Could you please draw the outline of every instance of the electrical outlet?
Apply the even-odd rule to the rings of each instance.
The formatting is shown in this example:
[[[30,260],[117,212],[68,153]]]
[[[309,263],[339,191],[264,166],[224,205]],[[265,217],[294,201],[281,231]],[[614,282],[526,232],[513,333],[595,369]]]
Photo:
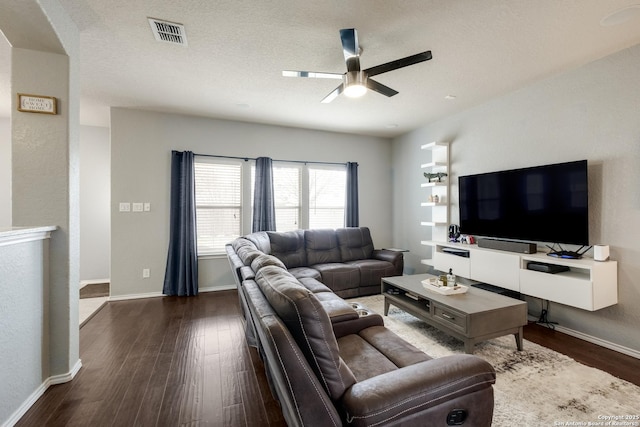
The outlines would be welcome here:
[[[142,273],[142,277],[145,278],[149,278],[150,276],[150,269],[146,268],[144,269],[143,269]]]
[[[130,203],[128,202],[120,202],[119,205],[119,211],[122,212],[130,212],[131,208]]]

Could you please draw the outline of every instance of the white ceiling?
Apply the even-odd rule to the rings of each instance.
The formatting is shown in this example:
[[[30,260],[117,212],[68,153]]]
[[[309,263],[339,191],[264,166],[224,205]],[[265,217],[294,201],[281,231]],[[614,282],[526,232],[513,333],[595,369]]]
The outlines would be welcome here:
[[[109,106],[128,107],[246,121],[390,137],[410,131],[429,122],[640,43],[640,6],[631,10],[618,25],[602,26],[601,19],[624,6],[633,5],[633,0],[327,0],[314,1],[182,0],[58,0],[77,24],[81,38],[81,124],[109,126]],[[363,51],[361,58],[362,69],[431,49],[433,60],[377,76],[376,80],[400,92],[391,99],[372,92],[359,99],[340,97],[328,105],[319,102],[341,82],[335,80],[282,77],[281,71],[287,69],[344,73],[345,67],[338,31],[342,28],[356,28]],[[186,29],[188,48],[155,41],[146,17],[153,17],[183,24]],[[9,116],[9,46],[0,40],[0,116]]]

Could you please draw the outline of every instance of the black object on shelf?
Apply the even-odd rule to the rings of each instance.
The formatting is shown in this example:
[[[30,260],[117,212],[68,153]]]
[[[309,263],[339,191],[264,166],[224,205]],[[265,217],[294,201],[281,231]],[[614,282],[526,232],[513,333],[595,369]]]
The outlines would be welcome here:
[[[463,257],[469,257],[469,251],[467,250],[455,248],[443,247],[442,252]]]
[[[588,246],[585,250],[585,245],[581,246],[577,251],[571,251],[565,250],[558,244],[561,250],[554,250],[554,248],[547,245],[551,250],[547,255],[558,258],[571,259],[580,259],[592,246]]]
[[[529,270],[547,273],[554,274],[564,272],[570,270],[568,266],[553,264],[546,263],[534,261],[527,262],[527,269]]]
[[[485,283],[475,283],[470,286],[488,291],[493,292],[498,294],[516,299],[521,299],[521,295],[519,292],[507,289],[497,286]]]

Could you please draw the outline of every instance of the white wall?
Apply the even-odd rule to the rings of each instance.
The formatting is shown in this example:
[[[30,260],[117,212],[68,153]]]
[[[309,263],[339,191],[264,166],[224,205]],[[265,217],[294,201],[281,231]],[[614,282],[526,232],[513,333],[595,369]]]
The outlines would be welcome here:
[[[419,205],[425,196],[419,188],[423,179],[420,164],[426,161],[428,154],[420,151],[420,145],[433,140],[451,140],[452,181],[457,183],[457,176],[469,174],[574,160],[587,159],[589,167],[590,244],[610,244],[612,259],[618,260],[619,304],[596,312],[589,312],[551,303],[550,318],[565,327],[640,351],[640,334],[636,333],[640,320],[640,215],[640,99],[640,45],[632,48],[556,77],[549,79],[472,109],[425,126],[393,141],[394,197],[394,245],[411,248],[406,261],[419,272],[427,268],[417,262],[428,250],[419,244],[420,239],[429,238],[428,233],[419,223],[425,213]],[[452,223],[458,223],[457,186],[452,186]],[[530,300],[530,311],[539,314],[540,304],[538,300]]]
[[[280,160],[300,160],[338,162],[357,161],[359,165],[360,224],[370,227],[376,247],[391,245],[391,141],[387,139],[300,129],[150,112],[118,108],[111,109],[111,284],[112,297],[161,293],[167,254],[169,229],[170,165],[170,150],[190,150],[196,153],[248,157],[268,156]],[[200,288],[233,286],[233,279],[226,257],[199,262]],[[151,212],[135,213],[120,213],[117,206],[121,202],[151,202]],[[151,268],[150,279],[142,279],[142,268]]]
[[[0,118],[0,227],[5,226],[9,226],[12,224],[11,219],[11,212],[12,208],[11,201],[11,130],[9,118]]]
[[[81,283],[95,283],[109,280],[110,262],[110,156],[109,128],[81,126],[80,131],[80,277]]]

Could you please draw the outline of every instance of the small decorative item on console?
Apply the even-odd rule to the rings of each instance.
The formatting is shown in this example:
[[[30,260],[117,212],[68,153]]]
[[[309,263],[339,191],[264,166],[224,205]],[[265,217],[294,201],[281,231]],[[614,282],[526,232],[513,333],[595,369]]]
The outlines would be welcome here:
[[[448,234],[450,243],[451,242],[458,242],[460,237],[459,225],[451,224],[449,227],[449,234]]]
[[[433,173],[423,172],[424,177],[429,181],[427,182],[432,182],[432,179],[437,179],[437,182],[442,182],[442,178],[447,177],[447,173],[443,172],[439,172]]]
[[[466,285],[457,284],[454,286],[448,286],[441,284],[444,282],[435,277],[420,281],[426,290],[433,291],[443,295],[447,295],[462,294],[467,292],[468,288]]]
[[[466,235],[462,234],[461,236],[460,234],[459,242],[463,244],[475,244],[475,239],[474,237],[470,235]]]
[[[453,268],[450,268],[448,273],[446,277],[447,277],[447,286],[450,287],[455,287],[456,283],[456,276],[453,274],[452,269]]]

